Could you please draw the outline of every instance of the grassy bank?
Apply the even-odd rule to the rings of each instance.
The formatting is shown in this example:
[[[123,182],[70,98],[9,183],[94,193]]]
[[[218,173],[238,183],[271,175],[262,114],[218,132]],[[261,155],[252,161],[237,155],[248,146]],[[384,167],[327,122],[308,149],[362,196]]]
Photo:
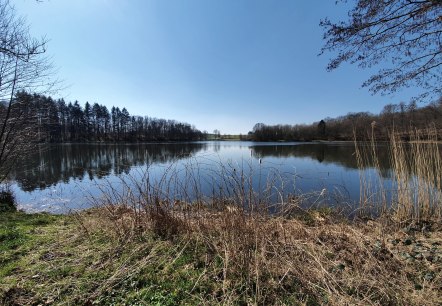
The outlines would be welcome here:
[[[417,224],[400,229],[395,226],[388,226],[387,220],[347,221],[336,216],[328,210],[316,211],[299,211],[295,217],[274,217],[255,215],[245,215],[235,210],[195,212],[192,218],[181,218],[182,212],[170,213],[158,208],[145,215],[142,221],[131,209],[108,207],[84,212],[79,215],[57,216],[42,214],[5,213],[0,216],[0,300],[3,305],[154,305],[254,304],[259,305],[344,305],[438,305],[442,299],[442,232],[439,224]]]

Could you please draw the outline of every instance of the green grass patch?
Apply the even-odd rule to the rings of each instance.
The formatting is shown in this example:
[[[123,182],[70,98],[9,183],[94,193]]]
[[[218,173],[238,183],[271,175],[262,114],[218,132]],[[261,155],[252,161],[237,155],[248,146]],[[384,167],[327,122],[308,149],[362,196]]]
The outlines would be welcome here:
[[[21,266],[19,264],[23,255],[27,254],[39,244],[43,242],[47,237],[40,234],[42,228],[55,224],[60,217],[44,214],[26,214],[22,212],[2,212],[0,215],[0,277],[5,277],[12,273]]]
[[[28,215],[20,212],[3,214],[0,218],[0,237],[1,241],[0,258],[0,305],[27,304],[81,304],[90,303],[98,305],[162,305],[197,304],[198,296],[205,296],[214,288],[207,280],[199,282],[203,277],[205,264],[201,260],[200,252],[195,248],[195,244],[182,241],[173,242],[156,239],[149,235],[130,242],[119,242],[111,238],[104,231],[89,229],[88,234],[71,216],[53,216],[45,214]]]

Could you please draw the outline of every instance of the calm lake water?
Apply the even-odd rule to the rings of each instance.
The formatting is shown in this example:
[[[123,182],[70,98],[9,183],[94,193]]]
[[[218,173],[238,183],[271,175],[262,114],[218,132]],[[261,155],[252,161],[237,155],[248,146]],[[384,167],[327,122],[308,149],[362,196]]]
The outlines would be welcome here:
[[[330,205],[345,202],[351,203],[359,200],[360,172],[357,167],[354,145],[350,143],[339,144],[315,143],[278,143],[224,142],[206,142],[159,144],[68,144],[43,147],[30,158],[21,162],[19,166],[12,172],[12,186],[20,208],[29,211],[46,211],[56,213],[64,213],[74,209],[83,209],[91,206],[93,201],[110,192],[114,194],[126,192],[125,187],[143,186],[148,183],[165,191],[171,197],[189,200],[196,196],[212,196],[222,192],[227,195],[236,184],[251,187],[257,192],[263,192],[270,184],[275,202],[281,194],[298,193],[323,192],[320,201],[325,201]],[[384,181],[387,185],[391,177],[386,150],[381,150],[380,160]],[[375,171],[368,166],[366,172]]]

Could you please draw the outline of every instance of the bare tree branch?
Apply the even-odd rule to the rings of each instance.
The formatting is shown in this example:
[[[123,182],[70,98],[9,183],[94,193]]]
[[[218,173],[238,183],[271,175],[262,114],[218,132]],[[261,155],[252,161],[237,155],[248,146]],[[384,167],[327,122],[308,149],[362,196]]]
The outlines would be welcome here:
[[[18,157],[27,153],[35,143],[35,131],[33,127],[34,119],[22,110],[24,101],[17,101],[16,97],[17,93],[26,91],[31,92],[44,92],[52,88],[57,83],[52,79],[53,69],[50,60],[45,56],[47,39],[36,39],[30,36],[28,27],[24,19],[17,16],[14,8],[8,0],[0,0],[0,182],[4,180]]]
[[[364,82],[361,86],[366,87],[373,93],[389,94],[402,88],[414,86],[421,89],[421,94],[414,98],[418,100],[427,97],[434,100],[442,95],[442,44],[441,40],[442,30],[442,0],[422,0],[418,1],[406,0],[355,0],[355,5],[349,13],[349,20],[335,23],[327,19],[321,20],[320,24],[325,30],[324,36],[325,44],[321,51],[321,55],[327,52],[336,53],[335,57],[331,59],[327,67],[329,71],[336,69],[344,62],[355,64],[362,68],[367,68],[382,64],[384,68]]]

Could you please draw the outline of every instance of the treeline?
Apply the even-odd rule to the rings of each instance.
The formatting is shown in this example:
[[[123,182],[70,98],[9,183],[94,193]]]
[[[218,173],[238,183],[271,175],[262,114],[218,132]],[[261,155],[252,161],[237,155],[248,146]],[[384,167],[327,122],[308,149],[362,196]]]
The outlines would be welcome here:
[[[356,134],[357,139],[365,139],[369,137],[373,134],[377,140],[387,140],[392,131],[398,132],[404,140],[410,139],[410,132],[416,129],[424,130],[430,127],[435,128],[439,137],[442,137],[442,97],[439,100],[422,107],[418,107],[416,103],[412,102],[408,104],[403,103],[397,104],[389,104],[384,107],[380,114],[374,114],[367,112],[349,113],[346,115],[335,118],[326,118],[318,122],[311,124],[285,125],[266,125],[262,123],[258,123],[253,127],[253,131],[249,132],[248,139],[256,141],[301,141],[324,140],[353,140]]]
[[[49,96],[19,92],[16,96],[12,109],[18,110],[26,120],[28,124],[33,127],[36,142],[48,142],[52,143],[94,141],[125,141],[130,142],[173,141],[205,140],[206,135],[190,124],[169,120],[130,115],[126,108],[113,107],[109,110],[105,105],[85,103],[84,107],[80,105],[78,101],[66,103],[63,99],[54,100]],[[7,109],[3,104],[2,108]]]

